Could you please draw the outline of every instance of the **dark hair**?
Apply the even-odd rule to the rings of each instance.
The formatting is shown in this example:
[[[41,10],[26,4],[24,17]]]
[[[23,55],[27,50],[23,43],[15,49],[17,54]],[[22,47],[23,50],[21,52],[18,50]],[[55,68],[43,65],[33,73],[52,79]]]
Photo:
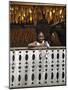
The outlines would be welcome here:
[[[45,40],[47,40],[48,30],[49,32],[48,27],[48,22],[44,19],[43,21],[43,19],[37,22],[36,30],[37,35],[37,37],[39,33],[42,32],[44,34],[45,38]],[[38,41],[38,36],[37,39]]]

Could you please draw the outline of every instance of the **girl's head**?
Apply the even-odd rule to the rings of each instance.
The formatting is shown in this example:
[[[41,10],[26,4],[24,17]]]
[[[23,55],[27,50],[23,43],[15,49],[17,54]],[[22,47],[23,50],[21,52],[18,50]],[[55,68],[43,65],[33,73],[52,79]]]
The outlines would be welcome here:
[[[48,31],[48,24],[47,20],[44,19],[39,21],[38,20],[36,28],[37,36],[37,41],[42,42],[43,40],[47,40],[48,38],[47,39]]]
[[[45,40],[45,36],[43,32],[39,32],[37,38],[40,43],[44,40]]]

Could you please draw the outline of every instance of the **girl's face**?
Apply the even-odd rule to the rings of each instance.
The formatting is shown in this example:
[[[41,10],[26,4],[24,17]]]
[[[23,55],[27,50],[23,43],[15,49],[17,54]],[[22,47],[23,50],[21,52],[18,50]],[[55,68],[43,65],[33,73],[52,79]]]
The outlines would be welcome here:
[[[39,42],[41,42],[45,39],[44,34],[45,33],[41,32],[38,34],[38,38]]]

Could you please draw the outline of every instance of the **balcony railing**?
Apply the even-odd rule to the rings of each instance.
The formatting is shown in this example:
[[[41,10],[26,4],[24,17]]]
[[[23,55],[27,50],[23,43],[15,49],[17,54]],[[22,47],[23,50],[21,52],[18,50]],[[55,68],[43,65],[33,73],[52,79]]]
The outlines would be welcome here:
[[[43,86],[48,86],[61,85],[65,85],[66,83],[66,48],[64,47],[50,47],[52,48],[39,47],[31,48],[27,47],[24,47],[20,48],[10,48],[10,74],[9,81],[10,79],[10,85],[9,83],[10,88],[26,87],[30,87]]]

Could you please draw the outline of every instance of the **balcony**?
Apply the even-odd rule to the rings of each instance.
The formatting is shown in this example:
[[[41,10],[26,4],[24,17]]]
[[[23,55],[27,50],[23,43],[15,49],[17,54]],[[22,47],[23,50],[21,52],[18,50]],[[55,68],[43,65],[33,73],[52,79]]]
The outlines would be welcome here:
[[[9,76],[10,80],[9,78],[10,85],[9,83],[10,88],[26,87],[31,87],[46,86],[62,85],[66,85],[66,48],[64,47],[53,47],[49,48],[41,47],[36,47],[32,48],[26,47],[16,47],[18,48],[14,47],[16,48],[10,48],[10,63],[9,61],[10,67],[9,69],[10,73],[10,78]]]

